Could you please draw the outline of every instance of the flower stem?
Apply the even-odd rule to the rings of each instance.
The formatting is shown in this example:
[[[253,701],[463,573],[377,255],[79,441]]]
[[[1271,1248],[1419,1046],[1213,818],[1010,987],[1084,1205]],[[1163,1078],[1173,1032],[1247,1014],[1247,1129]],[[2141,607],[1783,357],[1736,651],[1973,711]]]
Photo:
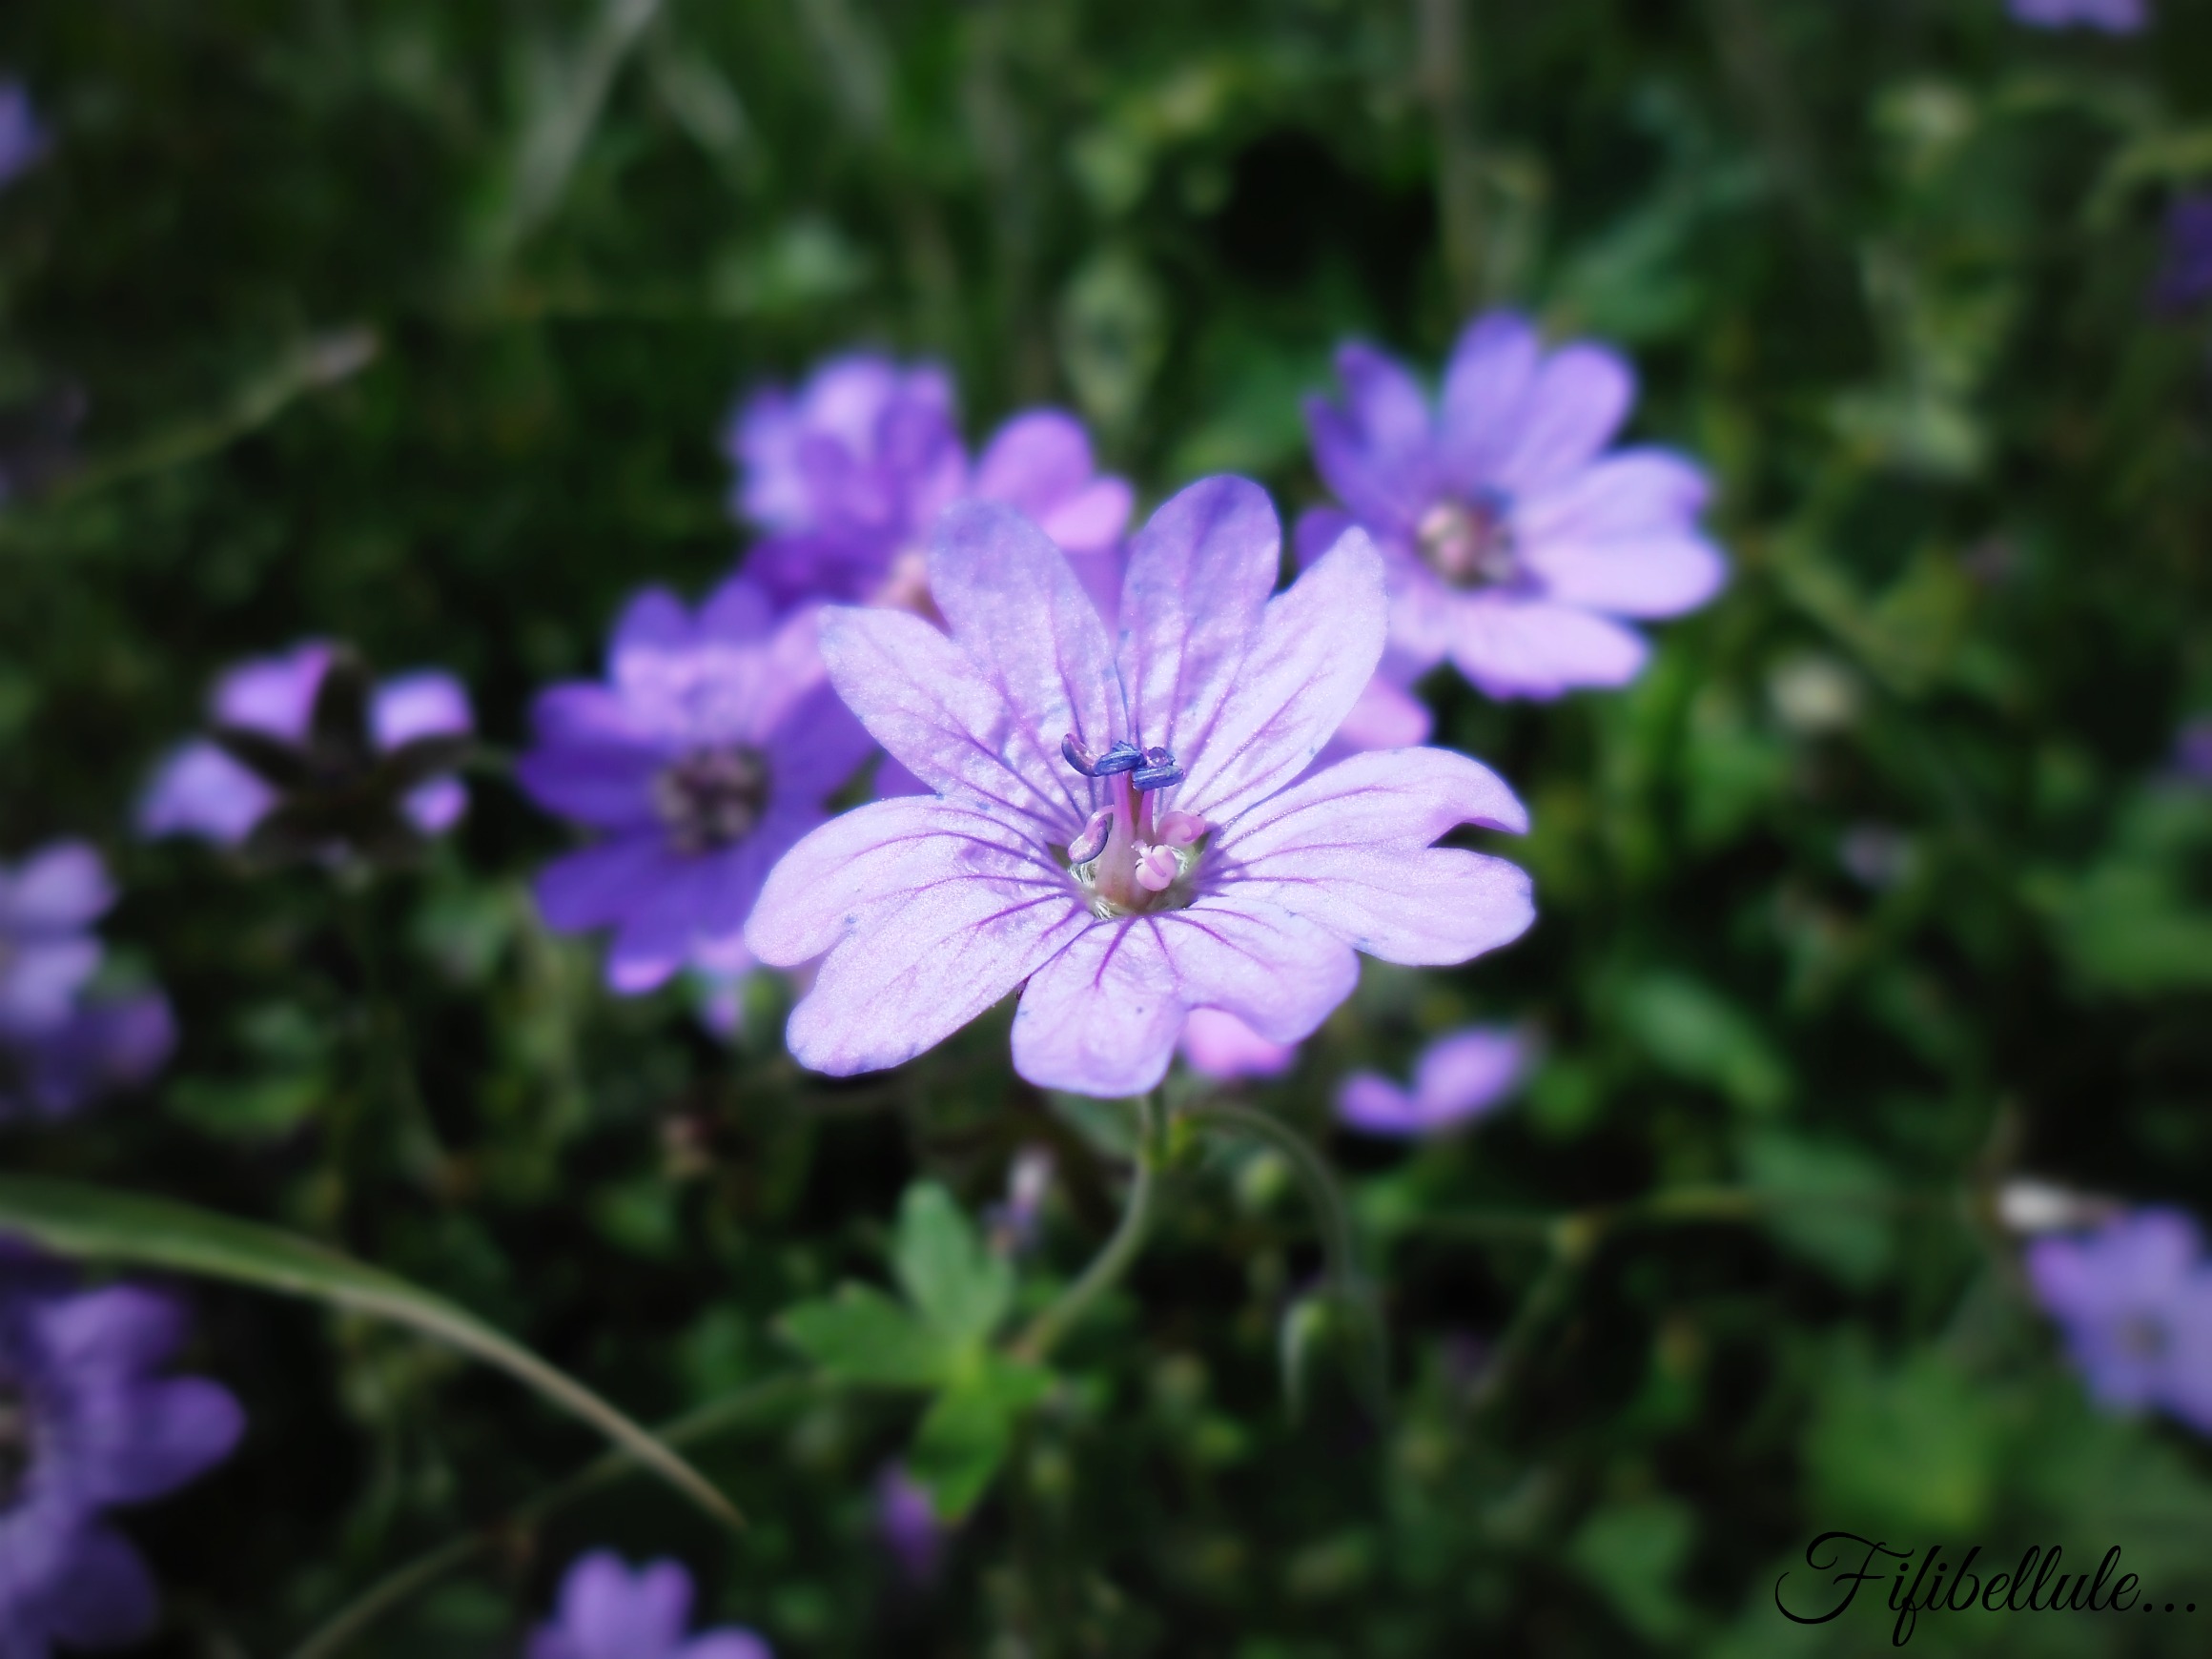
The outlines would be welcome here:
[[[1156,1163],[1157,1116],[1152,1093],[1136,1098],[1137,1127],[1136,1157],[1129,1198],[1116,1232],[1079,1278],[1033,1320],[1012,1347],[1014,1357],[1030,1362],[1041,1361],[1089,1306],[1122,1277],[1140,1250],[1149,1219]]]

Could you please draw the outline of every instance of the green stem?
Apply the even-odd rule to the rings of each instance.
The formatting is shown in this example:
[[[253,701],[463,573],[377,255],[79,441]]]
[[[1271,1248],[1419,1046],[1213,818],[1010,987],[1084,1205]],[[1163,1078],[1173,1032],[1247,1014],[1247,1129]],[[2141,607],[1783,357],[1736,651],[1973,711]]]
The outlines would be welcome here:
[[[1210,1122],[1269,1144],[1290,1162],[1313,1209],[1321,1232],[1328,1275],[1340,1299],[1360,1323],[1362,1342],[1368,1362],[1360,1373],[1362,1387],[1377,1409],[1386,1396],[1386,1350],[1383,1325],[1372,1292],[1358,1269],[1349,1212],[1331,1168],[1308,1139],[1269,1113],[1233,1101],[1209,1099],[1183,1109],[1193,1121]]]
[[[371,909],[372,882],[364,873],[348,871],[341,878],[340,903],[350,942],[362,974],[371,1047],[367,1071],[379,1079],[394,1115],[391,1128],[399,1134],[408,1172],[432,1192],[445,1192],[450,1159],[437,1130],[417,1078],[404,1014],[392,992]]]
[[[1154,1097],[1150,1093],[1137,1098],[1137,1130],[1135,1165],[1128,1201],[1115,1234],[1080,1277],[1034,1318],[1014,1344],[1014,1357],[1031,1362],[1041,1361],[1088,1308],[1090,1304],[1120,1280],[1140,1250],[1148,1222],[1155,1174],[1157,1128]]]
[[[540,1525],[563,1508],[638,1470],[639,1459],[627,1453],[614,1450],[500,1521],[456,1538],[397,1567],[338,1611],[292,1650],[290,1659],[334,1659],[379,1621],[442,1578],[494,1553],[502,1543]],[[673,1447],[700,1443],[742,1424],[748,1419],[807,1398],[816,1385],[809,1377],[794,1374],[767,1380],[676,1418],[654,1432],[663,1443]]]

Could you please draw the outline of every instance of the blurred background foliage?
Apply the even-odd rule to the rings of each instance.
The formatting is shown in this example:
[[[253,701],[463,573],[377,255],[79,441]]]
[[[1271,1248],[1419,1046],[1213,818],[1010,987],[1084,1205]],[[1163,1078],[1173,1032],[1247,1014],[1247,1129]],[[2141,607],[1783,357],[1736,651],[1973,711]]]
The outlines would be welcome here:
[[[2029,1303],[1988,1198],[2016,1170],[2212,1214],[2212,793],[2171,768],[2177,725],[2212,705],[2212,398],[2204,321],[2147,307],[2169,198],[2212,175],[2212,8],[2174,0],[2143,41],[2022,31],[1991,0],[1226,0],[1160,9],[1058,0],[30,0],[0,12],[0,62],[28,80],[55,144],[0,201],[0,379],[10,498],[0,513],[0,850],[92,834],[122,877],[118,972],[168,985],[184,1046],[157,1087],[61,1128],[8,1132],[7,1165],[161,1190],[314,1233],[452,1295],[647,1418],[793,1372],[776,1314],[850,1276],[879,1282],[901,1189],[927,1173],[979,1210],[1023,1143],[1058,1155],[1044,1258],[1071,1273],[1112,1224],[1114,1172],[1084,1130],[1006,1072],[1004,1013],[899,1074],[830,1084],[781,1055],[781,989],[759,986],[734,1046],[701,1032],[686,993],[610,1000],[589,946],[545,935],[525,883],[562,838],[495,775],[424,869],[363,893],[127,834],[133,796],[225,662],[318,634],[465,677],[492,742],[513,748],[534,686],[592,669],[620,598],[647,578],[699,592],[737,556],[718,428],[740,392],[856,341],[952,364],[973,438],[1025,403],[1073,405],[1149,502],[1201,470],[1250,471],[1291,511],[1318,498],[1298,408],[1348,334],[1434,363],[1472,308],[1506,299],[1633,352],[1645,385],[1634,429],[1710,465],[1734,581],[1626,693],[1501,707],[1437,680],[1440,737],[1493,762],[1531,802],[1541,924],[1520,946],[1454,974],[1377,969],[1262,1103],[1324,1135],[1334,1080],[1474,1016],[1526,1021],[1548,1055],[1522,1105],[1469,1137],[1412,1152],[1335,1141],[1392,1334],[1388,1411],[1368,1410],[1301,1302],[1321,1258],[1280,1158],[1206,1142],[1169,1172],[1155,1245],[1090,1323],[933,1586],[903,1586],[873,1535],[872,1483],[912,1429],[911,1398],[783,1384],[700,1456],[753,1520],[733,1539],[644,1482],[605,1489],[540,1526],[508,1520],[595,1449],[508,1384],[389,1331],[200,1285],[198,1362],[245,1398],[253,1433],[223,1471],[132,1522],[168,1586],[167,1656],[277,1653],[396,1565],[481,1527],[482,1547],[349,1649],[416,1656],[505,1651],[578,1547],[679,1552],[783,1653],[1322,1655],[1864,1652],[1887,1619],[1785,1626],[1772,1586],[1819,1529],[2094,1555],[2115,1542],[2156,1592],[2212,1600],[2212,1456],[2176,1428],[2094,1416]],[[1924,1617],[1921,1651],[2090,1654],[2201,1651],[2186,1619]]]

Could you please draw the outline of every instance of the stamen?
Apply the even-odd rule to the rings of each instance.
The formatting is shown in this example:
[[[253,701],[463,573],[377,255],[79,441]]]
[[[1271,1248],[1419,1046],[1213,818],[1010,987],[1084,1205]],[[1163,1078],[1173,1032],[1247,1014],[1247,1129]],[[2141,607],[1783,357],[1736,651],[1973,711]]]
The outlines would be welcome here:
[[[1102,754],[1096,753],[1082,744],[1072,732],[1063,737],[1062,749],[1063,757],[1073,768],[1087,777],[1103,777],[1135,770],[1143,763],[1144,757],[1134,745],[1125,740],[1117,741]]]
[[[1108,806],[1095,812],[1077,837],[1068,845],[1067,851],[1071,865],[1087,864],[1098,858],[1106,848],[1116,809]]]
[[[1182,782],[1184,775],[1183,770],[1171,753],[1163,748],[1155,747],[1143,750],[1142,764],[1135,768],[1131,781],[1134,788],[1140,792],[1168,788]]]

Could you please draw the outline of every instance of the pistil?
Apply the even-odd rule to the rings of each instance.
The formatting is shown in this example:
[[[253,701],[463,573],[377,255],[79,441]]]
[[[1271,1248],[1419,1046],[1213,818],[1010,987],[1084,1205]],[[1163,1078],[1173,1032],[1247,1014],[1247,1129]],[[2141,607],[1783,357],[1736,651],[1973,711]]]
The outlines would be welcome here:
[[[1062,752],[1069,765],[1084,776],[1106,782],[1111,803],[1096,811],[1069,847],[1070,864],[1100,917],[1157,910],[1194,865],[1207,826],[1197,816],[1175,809],[1156,815],[1156,794],[1183,781],[1182,768],[1167,749],[1118,742],[1102,753],[1093,752],[1071,734],[1063,740]]]

